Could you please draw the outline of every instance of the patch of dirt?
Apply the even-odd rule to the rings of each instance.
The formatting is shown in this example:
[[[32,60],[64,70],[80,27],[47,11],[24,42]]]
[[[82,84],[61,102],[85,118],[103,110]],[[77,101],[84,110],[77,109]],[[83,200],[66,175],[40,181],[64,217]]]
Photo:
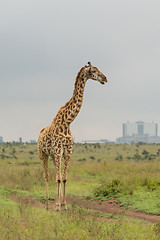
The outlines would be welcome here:
[[[76,196],[66,197],[67,204],[71,205],[72,203],[76,206],[79,206],[83,208],[94,210],[107,214],[113,214],[120,215],[143,220],[153,223],[160,221],[160,216],[145,213],[132,210],[129,210],[124,207],[120,206],[118,201],[114,200],[109,200],[103,201],[100,205],[98,200],[87,200],[83,198]],[[10,196],[11,200],[28,205],[28,204],[36,207],[40,207],[44,208],[46,204],[44,204],[39,200],[32,196],[15,196],[14,195]],[[50,199],[49,208],[50,209],[55,209],[56,204],[55,203],[55,199]],[[106,220],[109,220],[107,217]],[[111,222],[113,220],[111,219],[110,219]]]

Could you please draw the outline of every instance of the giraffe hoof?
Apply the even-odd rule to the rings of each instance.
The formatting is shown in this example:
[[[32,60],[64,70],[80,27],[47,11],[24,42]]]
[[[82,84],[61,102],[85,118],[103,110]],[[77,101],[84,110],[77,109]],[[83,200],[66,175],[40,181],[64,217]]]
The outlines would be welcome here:
[[[63,211],[67,211],[68,210],[67,206],[64,206],[63,209]]]
[[[55,211],[60,212],[61,210],[61,209],[56,207]]]
[[[49,210],[48,203],[45,204],[45,209],[48,210]]]
[[[61,207],[60,204],[56,203],[56,207],[55,210],[57,211],[61,211]]]
[[[68,209],[66,203],[63,203],[61,204],[62,210],[67,210]]]

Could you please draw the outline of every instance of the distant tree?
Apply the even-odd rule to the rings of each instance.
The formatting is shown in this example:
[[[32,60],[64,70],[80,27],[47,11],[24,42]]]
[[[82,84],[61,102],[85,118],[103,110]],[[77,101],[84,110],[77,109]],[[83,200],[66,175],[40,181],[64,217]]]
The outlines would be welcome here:
[[[116,158],[115,159],[115,160],[122,161],[123,160],[123,156],[119,154],[118,154]]]
[[[149,152],[148,151],[144,149],[142,153],[143,154],[145,159],[148,159],[149,155]]]
[[[141,158],[141,155],[137,153],[135,155],[134,153],[133,159],[138,160],[142,159]]]
[[[16,151],[14,147],[11,152],[12,157],[17,158],[15,155]]]
[[[157,154],[158,157],[160,154],[160,149],[158,149]]]

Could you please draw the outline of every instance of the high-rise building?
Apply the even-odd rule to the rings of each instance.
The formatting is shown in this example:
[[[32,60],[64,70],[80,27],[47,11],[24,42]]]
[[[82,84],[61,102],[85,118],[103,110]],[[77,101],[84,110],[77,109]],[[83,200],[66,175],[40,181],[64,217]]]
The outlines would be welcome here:
[[[153,122],[149,123],[141,122],[143,121],[139,121],[135,123],[126,122],[128,123],[123,123],[123,137],[128,136],[132,136],[134,134],[142,135],[144,134],[148,134],[150,136],[158,136],[158,124]]]
[[[3,143],[3,138],[4,137],[0,136],[0,143]]]
[[[118,138],[116,141],[119,143],[135,143],[139,142],[150,143],[160,143],[160,137],[158,137],[158,124],[153,122],[147,123],[140,121],[134,123],[130,123],[129,120],[127,123],[123,123],[122,127],[123,133],[123,137]]]

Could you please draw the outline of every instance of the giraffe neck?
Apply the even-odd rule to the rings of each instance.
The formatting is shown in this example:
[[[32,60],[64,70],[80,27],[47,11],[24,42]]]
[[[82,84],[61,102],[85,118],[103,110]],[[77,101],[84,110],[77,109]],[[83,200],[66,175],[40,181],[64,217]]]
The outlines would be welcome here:
[[[55,125],[56,124],[63,125],[67,127],[72,123],[78,114],[81,108],[83,101],[84,90],[86,81],[87,80],[83,73],[83,67],[78,74],[76,79],[74,89],[72,98],[64,105],[66,106],[61,107],[58,112],[54,120]]]

